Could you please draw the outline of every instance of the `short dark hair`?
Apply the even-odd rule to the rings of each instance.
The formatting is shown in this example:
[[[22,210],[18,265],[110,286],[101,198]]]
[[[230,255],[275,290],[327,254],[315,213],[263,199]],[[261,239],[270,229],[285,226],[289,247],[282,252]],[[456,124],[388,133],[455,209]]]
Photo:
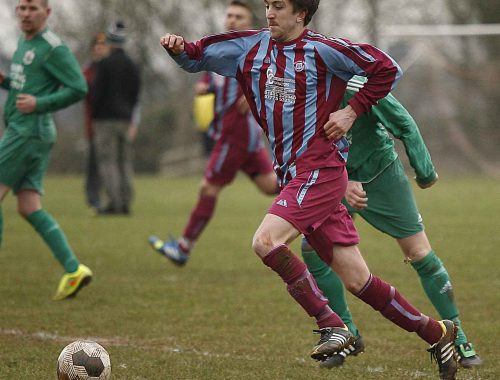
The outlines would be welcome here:
[[[43,6],[41,7],[48,8],[49,6],[49,0],[41,0],[40,3]],[[28,2],[30,2],[33,0],[28,0]]]
[[[317,11],[320,1],[321,0],[289,0],[292,5],[295,12],[305,10],[307,13],[304,20],[304,26],[308,25],[316,11]]]
[[[248,10],[252,16],[253,17],[254,15],[252,7],[249,4],[249,3],[243,0],[230,0],[227,6],[237,6],[242,7]]]

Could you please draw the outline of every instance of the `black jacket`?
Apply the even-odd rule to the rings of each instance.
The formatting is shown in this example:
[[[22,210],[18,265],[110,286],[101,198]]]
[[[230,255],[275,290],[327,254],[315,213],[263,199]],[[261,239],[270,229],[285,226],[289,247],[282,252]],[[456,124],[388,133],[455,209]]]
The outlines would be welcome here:
[[[138,68],[121,48],[113,48],[109,56],[97,63],[94,81],[91,85],[91,97],[92,119],[102,120],[107,119],[130,120],[132,115],[133,110],[137,103],[140,89],[140,77]]]

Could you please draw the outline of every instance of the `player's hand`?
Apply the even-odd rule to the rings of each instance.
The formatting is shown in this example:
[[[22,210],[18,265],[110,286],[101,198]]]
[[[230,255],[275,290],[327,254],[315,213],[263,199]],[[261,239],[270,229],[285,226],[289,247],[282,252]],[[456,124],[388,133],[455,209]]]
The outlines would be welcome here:
[[[244,95],[243,95],[237,100],[236,105],[237,109],[240,114],[244,115],[248,113],[250,109],[250,107]]]
[[[354,208],[359,210],[363,209],[367,207],[368,198],[366,196],[366,192],[364,191],[362,183],[353,181],[349,181],[347,187],[345,197],[349,205]]]
[[[355,112],[349,104],[346,107],[342,109],[335,112],[331,113],[329,119],[323,128],[328,139],[336,141],[346,134],[352,126],[357,116]]]
[[[204,95],[208,93],[209,88],[209,84],[205,82],[200,81],[196,83],[194,87],[195,95]]]
[[[431,187],[432,186],[437,182],[439,178],[437,173],[436,172],[436,176],[434,180],[428,183],[423,184],[416,181],[418,186],[422,189],[426,189]]]
[[[170,54],[176,56],[174,55],[179,55],[184,52],[185,45],[184,44],[184,38],[181,36],[171,34],[167,33],[165,36],[161,37],[160,42],[161,46]]]
[[[35,112],[36,108],[36,99],[34,96],[27,94],[18,94],[16,100],[16,108],[21,112],[27,114]]]

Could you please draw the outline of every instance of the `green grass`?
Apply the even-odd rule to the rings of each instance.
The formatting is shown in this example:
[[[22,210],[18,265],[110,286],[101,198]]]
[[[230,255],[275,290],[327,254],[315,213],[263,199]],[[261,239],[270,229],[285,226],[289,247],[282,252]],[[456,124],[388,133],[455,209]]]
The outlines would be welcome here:
[[[41,240],[16,213],[15,201],[11,195],[4,202],[4,242],[0,252],[0,379],[55,379],[55,363],[61,349],[76,338],[89,338],[104,344],[111,356],[114,379],[437,379],[436,369],[425,350],[427,346],[414,335],[397,329],[364,304],[350,296],[350,306],[365,338],[367,349],[363,355],[349,360],[343,368],[330,371],[320,369],[307,355],[317,338],[310,333],[316,324],[289,297],[283,284],[251,251],[251,238],[272,199],[259,194],[245,178],[241,177],[223,192],[214,218],[202,237],[186,267],[178,268],[152,252],[147,245],[148,234],[180,233],[196,197],[199,178],[167,179],[148,177],[136,178],[136,199],[131,217],[96,217],[84,206],[81,179],[72,177],[48,177],[44,207],[57,218],[81,260],[93,269],[96,280],[74,300],[56,303],[50,300],[62,271]],[[431,190],[416,190],[420,208],[433,247],[445,263],[452,277],[466,332],[482,356],[485,364],[478,370],[461,370],[457,379],[496,379],[500,377],[499,348],[500,230],[500,182],[483,178],[444,178]],[[411,267],[404,264],[395,242],[358,220],[362,251],[373,272],[394,284],[422,311],[435,315]]]

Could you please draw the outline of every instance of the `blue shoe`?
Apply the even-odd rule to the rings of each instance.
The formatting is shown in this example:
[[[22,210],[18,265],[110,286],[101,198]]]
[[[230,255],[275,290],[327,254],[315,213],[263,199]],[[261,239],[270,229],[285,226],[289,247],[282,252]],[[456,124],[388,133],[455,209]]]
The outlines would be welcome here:
[[[184,266],[189,258],[189,255],[183,252],[180,248],[177,240],[173,239],[168,240],[164,241],[155,236],[150,236],[148,240],[151,246],[160,254],[166,257],[170,260],[175,264],[179,266]]]

